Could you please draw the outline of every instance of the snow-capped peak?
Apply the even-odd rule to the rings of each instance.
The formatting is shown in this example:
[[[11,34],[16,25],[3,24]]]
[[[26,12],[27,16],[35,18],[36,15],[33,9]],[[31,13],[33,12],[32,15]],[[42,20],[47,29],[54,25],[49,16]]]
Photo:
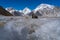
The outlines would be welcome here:
[[[7,10],[7,11],[14,15],[14,12],[17,11],[19,11],[11,7],[9,7],[5,9]]]
[[[55,7],[53,5],[45,4],[40,4],[40,5],[36,7],[38,8],[34,9],[35,13],[37,10],[43,10],[44,8],[49,9],[47,8],[52,9]]]
[[[42,8],[40,9],[47,8],[47,7],[53,9],[55,7],[53,5],[45,4],[39,4],[41,5],[37,7],[40,8],[38,7]]]
[[[26,7],[26,8],[23,9],[23,13],[26,14],[30,13],[32,11],[30,9]]]
[[[6,8],[7,11],[16,10],[14,8],[10,7]]]
[[[9,7],[5,9],[7,10],[7,11],[11,13],[17,10],[13,9],[15,8]]]
[[[11,7],[9,7],[5,9],[7,10],[7,11],[11,13],[15,11],[15,9]]]

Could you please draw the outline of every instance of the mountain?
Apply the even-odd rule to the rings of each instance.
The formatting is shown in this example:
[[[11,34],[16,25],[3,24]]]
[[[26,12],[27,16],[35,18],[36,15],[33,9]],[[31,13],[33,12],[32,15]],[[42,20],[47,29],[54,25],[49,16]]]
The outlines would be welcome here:
[[[18,11],[20,10],[15,10],[14,8],[10,7],[5,9],[13,15],[16,16],[22,16],[22,12]]]
[[[11,7],[9,7],[5,9],[12,14],[13,16],[14,14],[15,9]]]
[[[52,10],[56,7],[55,6],[47,4],[41,4],[39,5],[32,11],[27,15],[31,16],[34,12],[35,15],[40,16],[47,16],[47,14],[53,13],[54,10]]]
[[[34,15],[34,12],[32,11],[26,15],[32,16],[33,13]]]
[[[5,16],[14,16],[12,14],[7,11],[1,6],[0,7],[0,15]]]
[[[23,15],[26,15],[30,13],[32,11],[30,9],[26,7],[27,8],[24,8],[22,12],[25,14]]]
[[[32,16],[32,14],[34,14],[38,16],[50,17],[54,17],[59,16],[60,18],[60,7],[54,6],[55,5],[45,4],[42,4],[38,5],[35,9],[31,10],[27,7],[26,7],[22,10],[17,10],[11,7],[5,9],[13,15],[16,16],[20,16],[27,15]]]
[[[49,10],[54,8],[54,6],[53,5],[45,4],[41,4],[37,6],[36,9],[34,9],[35,12],[39,10],[45,10],[43,9]]]
[[[52,9],[56,8],[52,5],[46,4],[40,4],[40,5],[35,8],[37,9],[34,9],[34,13],[36,13],[36,15],[41,16],[48,16],[49,15],[50,17],[51,12],[52,14],[54,10]]]

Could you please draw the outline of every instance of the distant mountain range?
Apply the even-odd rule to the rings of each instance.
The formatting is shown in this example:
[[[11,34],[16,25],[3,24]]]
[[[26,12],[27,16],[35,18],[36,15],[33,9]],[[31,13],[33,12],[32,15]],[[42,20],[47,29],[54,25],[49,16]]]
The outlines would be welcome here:
[[[31,10],[27,7],[22,10],[17,10],[11,7],[9,7],[5,9],[8,13],[8,14],[12,14],[14,16],[24,16],[25,15],[32,16],[32,14],[34,14],[38,16],[42,16],[51,17],[60,17],[60,7],[55,6],[53,5],[45,4],[41,4],[39,5],[33,10]],[[4,14],[6,14],[5,12]],[[1,8],[0,7],[0,9],[1,9]],[[1,14],[1,13],[0,12],[0,14]]]

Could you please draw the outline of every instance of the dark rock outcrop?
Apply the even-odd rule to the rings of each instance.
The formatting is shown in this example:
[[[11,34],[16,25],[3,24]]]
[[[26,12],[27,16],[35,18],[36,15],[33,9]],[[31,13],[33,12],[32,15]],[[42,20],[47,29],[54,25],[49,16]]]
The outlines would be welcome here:
[[[35,14],[38,16],[42,16],[42,15],[38,10]]]
[[[38,18],[38,14],[37,16],[33,11],[28,14],[28,15],[33,17],[31,18]]]
[[[17,16],[22,16],[23,13],[16,11],[14,11],[14,15]]]
[[[38,16],[36,14],[32,13],[32,18],[38,18]]]
[[[14,16],[12,14],[7,11],[1,6],[0,7],[0,15],[7,16]]]

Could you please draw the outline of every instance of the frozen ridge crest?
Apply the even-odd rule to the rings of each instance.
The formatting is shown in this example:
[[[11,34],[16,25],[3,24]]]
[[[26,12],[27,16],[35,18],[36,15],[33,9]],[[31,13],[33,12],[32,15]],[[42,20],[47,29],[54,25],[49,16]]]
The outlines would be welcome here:
[[[49,9],[47,8],[52,9],[55,7],[53,5],[45,4],[41,4],[37,6],[36,9],[34,9],[35,12],[39,10],[43,10],[44,8]]]

